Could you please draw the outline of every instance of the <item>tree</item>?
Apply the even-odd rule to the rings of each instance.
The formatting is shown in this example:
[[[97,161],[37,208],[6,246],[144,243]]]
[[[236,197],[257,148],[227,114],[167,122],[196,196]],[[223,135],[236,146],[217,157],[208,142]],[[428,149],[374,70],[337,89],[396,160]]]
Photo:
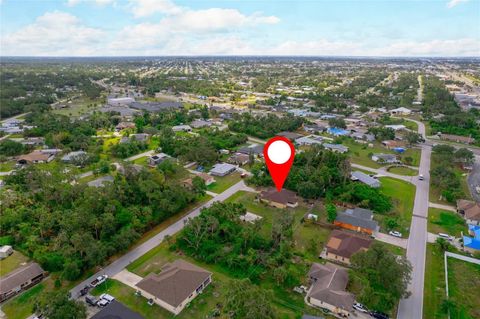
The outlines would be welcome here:
[[[337,210],[335,206],[336,205],[331,204],[327,204],[326,207],[327,216],[327,220],[331,223],[333,223],[337,217]]]
[[[233,280],[226,286],[225,307],[225,312],[228,313],[230,318],[247,319],[268,319],[277,317],[270,300],[272,296],[271,292],[260,288],[252,284],[249,279],[245,279],[241,280]]]
[[[419,134],[415,132],[408,131],[405,136],[405,138],[407,141],[409,145],[414,145],[424,141],[423,137]]]
[[[439,237],[436,239],[436,243],[440,248],[441,250],[445,252],[446,251],[451,251],[452,249],[452,245],[444,238]]]
[[[2,154],[6,156],[16,156],[21,154],[24,153],[25,149],[24,145],[18,142],[8,139],[7,139],[0,142],[0,154]]]
[[[409,261],[403,256],[399,256],[395,255],[378,243],[374,242],[368,251],[360,252],[353,255],[351,259],[352,272],[351,272],[353,280],[357,280],[361,286],[361,292],[357,296],[358,300],[367,306],[368,308],[384,312],[390,312],[395,306],[400,298],[406,298],[411,294],[406,290],[411,279],[411,275],[412,267]]]
[[[84,319],[87,317],[86,313],[86,309],[83,303],[69,299],[67,291],[63,290],[57,290],[50,292],[44,293],[37,298],[34,305],[34,311],[39,314],[41,314],[45,317],[49,319]]]
[[[328,120],[329,126],[335,128],[347,129],[346,128],[346,123],[344,119],[342,118],[336,118],[336,117]]]
[[[475,157],[472,151],[466,148],[459,148],[454,154],[455,161],[458,162],[462,163],[471,164],[475,161]]]
[[[198,176],[194,176],[196,177],[193,177],[192,182],[194,192],[202,196],[203,195],[204,195],[207,189],[207,187],[203,179]]]

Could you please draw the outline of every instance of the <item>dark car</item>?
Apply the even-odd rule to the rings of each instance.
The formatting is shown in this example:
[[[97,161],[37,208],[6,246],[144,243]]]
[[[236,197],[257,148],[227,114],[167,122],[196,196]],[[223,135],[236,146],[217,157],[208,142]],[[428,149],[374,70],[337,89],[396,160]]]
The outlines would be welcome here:
[[[371,313],[370,311],[370,315],[374,318],[379,319],[389,319],[389,316],[388,315],[381,312],[376,311],[372,311]]]
[[[91,295],[86,295],[85,299],[86,303],[92,306],[96,306],[98,302],[98,299],[95,297]]]
[[[88,292],[90,287],[86,286],[84,288],[80,290],[80,294],[81,296],[85,296]]]

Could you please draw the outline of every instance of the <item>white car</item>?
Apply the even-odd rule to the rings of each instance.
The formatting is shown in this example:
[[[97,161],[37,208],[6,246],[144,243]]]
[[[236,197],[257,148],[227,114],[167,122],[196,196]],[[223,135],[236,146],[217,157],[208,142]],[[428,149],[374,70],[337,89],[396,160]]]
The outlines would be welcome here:
[[[368,313],[368,311],[366,307],[363,304],[356,302],[353,304],[353,308],[361,312]]]
[[[108,305],[109,303],[109,301],[104,299],[100,299],[97,303],[97,306],[102,307],[104,307]]]
[[[420,174],[418,178],[420,179],[418,180],[424,180],[424,178],[423,174]]]
[[[105,294],[105,293],[101,295],[100,298],[101,300],[105,300],[109,302],[109,303],[113,301],[114,300],[116,299],[112,296],[108,294]]]
[[[397,231],[391,231],[388,233],[392,236],[400,238],[402,237],[402,233],[401,233]]]

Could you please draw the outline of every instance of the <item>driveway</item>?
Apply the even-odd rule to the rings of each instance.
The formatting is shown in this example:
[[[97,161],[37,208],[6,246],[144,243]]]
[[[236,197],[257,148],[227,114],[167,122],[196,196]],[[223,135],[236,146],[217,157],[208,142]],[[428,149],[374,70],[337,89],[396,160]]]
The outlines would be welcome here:
[[[113,276],[113,279],[115,279],[135,289],[137,289],[135,285],[143,279],[143,278],[125,269],[118,273]]]
[[[206,203],[190,211],[190,213],[179,220],[140,245],[134,248],[89,278],[80,283],[70,290],[71,294],[73,298],[78,298],[81,289],[92,281],[97,277],[105,274],[112,277],[119,273],[131,263],[161,243],[166,235],[171,236],[182,230],[188,220],[199,215],[201,210],[204,208],[210,207],[214,202],[222,202],[239,191],[254,191],[253,189],[245,185],[244,181],[242,180],[232,186]]]
[[[404,238],[400,238],[396,237],[386,234],[378,232],[377,231],[374,235],[376,240],[383,242],[400,247],[406,249],[407,247],[408,240]]]

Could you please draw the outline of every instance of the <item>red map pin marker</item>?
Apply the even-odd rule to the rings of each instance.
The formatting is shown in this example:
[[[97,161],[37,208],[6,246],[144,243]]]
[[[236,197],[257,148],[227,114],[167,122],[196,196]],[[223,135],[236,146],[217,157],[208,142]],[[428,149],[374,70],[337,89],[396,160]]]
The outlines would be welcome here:
[[[266,143],[264,147],[263,152],[267,167],[276,186],[278,192],[280,192],[292,166],[295,156],[295,152],[294,145],[285,137],[279,136],[272,138]]]

